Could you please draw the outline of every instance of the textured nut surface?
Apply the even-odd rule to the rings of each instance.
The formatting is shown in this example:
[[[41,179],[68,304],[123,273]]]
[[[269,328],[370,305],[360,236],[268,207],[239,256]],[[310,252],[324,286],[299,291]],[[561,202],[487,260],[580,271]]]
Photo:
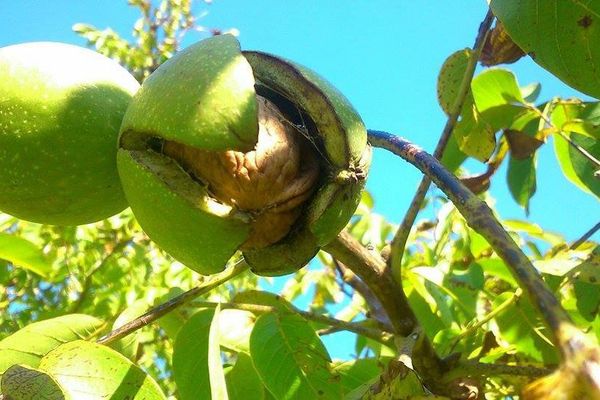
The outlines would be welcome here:
[[[213,197],[222,202],[248,212],[254,218],[250,237],[242,247],[248,249],[265,247],[283,238],[288,232],[300,214],[303,203],[312,195],[317,183],[319,172],[318,160],[310,143],[285,118],[276,106],[267,99],[257,96],[259,127],[258,140],[254,149],[246,153],[232,150],[221,152],[210,152],[187,146],[176,142],[165,141],[162,152],[175,160],[194,177],[204,183]]]

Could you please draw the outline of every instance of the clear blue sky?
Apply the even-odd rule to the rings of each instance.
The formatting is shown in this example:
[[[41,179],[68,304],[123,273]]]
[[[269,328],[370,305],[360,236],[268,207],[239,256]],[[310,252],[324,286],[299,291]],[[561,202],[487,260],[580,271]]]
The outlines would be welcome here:
[[[214,0],[211,6],[199,5],[198,10],[206,10],[210,13],[199,22],[203,25],[225,29],[233,27],[239,29],[242,48],[271,52],[299,62],[315,70],[332,82],[350,99],[362,116],[368,127],[398,133],[430,151],[434,148],[446,119],[436,101],[436,80],[439,69],[445,58],[454,51],[472,45],[479,24],[486,12],[486,1],[392,0],[362,0],[346,1],[324,0],[286,1],[278,0]],[[0,46],[29,41],[50,40],[83,45],[84,41],[71,32],[71,26],[78,22],[87,22],[99,27],[111,27],[127,37],[138,13],[122,0],[60,0],[46,1],[24,0],[15,1],[1,0]],[[542,147],[538,161],[538,190],[531,203],[529,220],[537,223],[547,230],[564,234],[569,241],[575,239],[600,220],[600,209],[595,198],[580,191],[563,177],[554,158],[552,145]],[[408,164],[381,151],[376,151],[367,187],[375,197],[377,211],[396,223],[401,220],[421,176]],[[522,85],[536,81],[542,83],[542,100],[557,95],[568,97],[578,94],[527,59],[508,67],[515,71]],[[500,216],[505,219],[527,218],[511,198],[506,186],[506,168],[502,168],[494,179],[491,192]],[[482,171],[485,166],[471,163],[472,172]],[[192,34],[186,39],[188,44],[204,36]]]

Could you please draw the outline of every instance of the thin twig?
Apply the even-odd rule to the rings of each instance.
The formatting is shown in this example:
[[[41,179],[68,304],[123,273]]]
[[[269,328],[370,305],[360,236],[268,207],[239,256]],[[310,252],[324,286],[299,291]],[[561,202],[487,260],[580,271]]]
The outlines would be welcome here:
[[[393,329],[390,320],[381,303],[370,288],[348,268],[342,263],[335,259],[332,260],[343,281],[351,287],[362,296],[368,306],[371,316],[381,324],[385,326],[386,329]]]
[[[494,318],[498,315],[502,313],[519,299],[522,293],[521,289],[517,289],[513,295],[495,308],[481,319],[475,323],[469,326],[463,331],[455,337],[449,349],[454,349],[457,344],[464,338],[469,336],[479,331],[482,326]]]
[[[543,112],[533,105],[529,104],[521,104],[525,107],[539,115],[541,119],[545,122],[547,126],[554,128],[556,133],[558,133],[570,146],[581,154],[585,158],[597,168],[600,169],[600,161],[593,155],[584,148],[573,141],[562,129],[555,126],[552,122],[550,118]],[[552,102],[556,103],[556,99]],[[554,103],[553,107],[556,105]]]
[[[576,143],[566,134],[561,130],[559,130],[558,133],[567,143],[577,151],[585,158],[593,164],[594,164],[595,168],[600,169],[600,161],[584,148]]]
[[[437,145],[434,152],[434,157],[440,159],[442,156],[462,110],[464,102],[469,91],[475,68],[494,18],[490,9],[479,27],[478,33],[455,101],[448,116],[448,118]],[[425,176],[421,181],[403,220],[400,225],[392,242],[391,253],[388,263],[389,268],[399,270],[409,234],[414,223],[417,215],[421,208],[426,194],[431,183],[430,177]]]
[[[584,243],[592,236],[598,231],[600,230],[600,222],[598,222],[598,223],[578,239],[569,246],[570,250],[574,250],[580,246]]]
[[[517,280],[524,289],[545,320],[552,331],[563,356],[569,355],[574,347],[572,340],[580,340],[565,334],[570,330],[564,328],[572,325],[570,318],[540,276],[531,262],[498,221],[487,204],[472,193],[450,172],[442,166],[437,159],[405,140],[385,132],[369,130],[369,140],[374,146],[386,149],[408,161],[432,179],[435,184],[449,197],[470,226],[485,238],[510,269]]]
[[[299,315],[308,320],[324,324],[340,330],[346,330],[372,339],[381,343],[389,345],[393,339],[393,333],[382,331],[377,329],[364,326],[361,322],[349,322],[301,310],[293,306],[289,307],[289,311]],[[248,303],[223,303],[200,301],[194,301],[192,305],[202,308],[214,308],[220,305],[221,309],[237,309],[259,314],[272,313],[281,313],[286,311],[286,309],[270,306],[260,305]]]
[[[173,310],[208,292],[247,270],[249,267],[245,261],[241,260],[234,265],[217,274],[210,277],[200,285],[185,292],[149,310],[139,317],[123,325],[97,340],[98,344],[107,344],[115,341],[143,327],[148,325]]]

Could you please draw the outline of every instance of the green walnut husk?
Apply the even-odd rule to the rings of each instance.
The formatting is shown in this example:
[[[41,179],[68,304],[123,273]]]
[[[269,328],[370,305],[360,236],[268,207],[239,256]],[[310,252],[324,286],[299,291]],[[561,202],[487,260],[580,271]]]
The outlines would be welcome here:
[[[0,49],[0,210],[19,218],[39,223],[59,225],[77,225],[98,221],[122,211],[127,205],[116,168],[116,148],[120,125],[128,104],[140,85],[129,73],[115,62],[93,51],[61,43],[37,42],[10,46]]]
[[[359,116],[342,94],[315,73],[301,66],[268,54],[241,50],[234,36],[222,35],[202,41],[180,52],[162,65],[146,80],[128,108],[121,127],[118,155],[118,169],[127,199],[141,226],[155,242],[179,261],[201,274],[212,274],[220,271],[239,249],[255,273],[263,275],[279,275],[292,272],[302,267],[343,229],[357,207],[371,158],[365,127]]]

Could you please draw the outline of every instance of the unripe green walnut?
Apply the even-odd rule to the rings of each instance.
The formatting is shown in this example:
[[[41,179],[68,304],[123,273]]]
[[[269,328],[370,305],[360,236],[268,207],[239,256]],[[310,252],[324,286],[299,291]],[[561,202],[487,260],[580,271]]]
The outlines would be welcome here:
[[[127,205],[119,180],[116,165],[116,151],[119,128],[126,109],[139,84],[126,70],[113,61],[93,51],[61,43],[40,42],[9,46],[0,49],[0,210],[26,220],[41,223],[60,225],[76,225],[93,222],[110,216],[124,209]]]
[[[370,162],[371,150],[367,144],[365,127],[355,110],[337,90],[313,72],[296,64],[264,53],[241,51],[235,37],[224,35],[205,40],[182,51],[161,66],[146,80],[128,108],[121,127],[118,156],[118,169],[127,199],[142,228],[162,248],[187,266],[203,274],[218,273],[237,250],[241,250],[254,272],[263,275],[277,275],[293,272],[307,263],[322,246],[330,242],[346,224],[356,209]]]

